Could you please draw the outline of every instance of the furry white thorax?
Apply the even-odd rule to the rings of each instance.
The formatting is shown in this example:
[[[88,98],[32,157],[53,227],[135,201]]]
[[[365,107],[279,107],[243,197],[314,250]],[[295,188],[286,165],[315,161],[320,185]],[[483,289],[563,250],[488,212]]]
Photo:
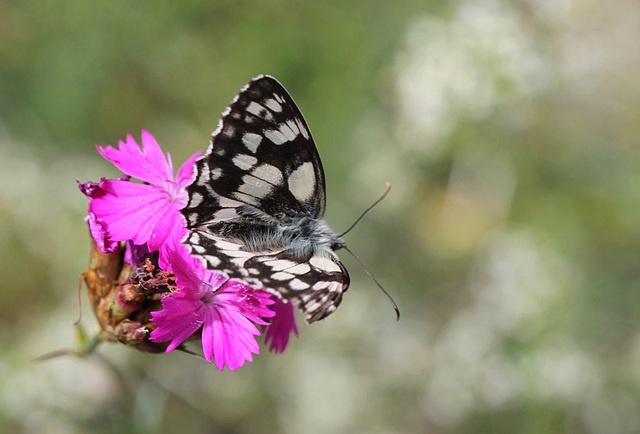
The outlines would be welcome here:
[[[333,251],[343,247],[345,242],[331,230],[323,219],[304,218],[293,220],[284,224],[255,224],[248,227],[236,227],[233,222],[219,224],[214,232],[222,233],[242,244],[247,251],[260,252],[278,250],[287,250],[296,258],[304,259],[314,255],[331,256],[335,257]]]

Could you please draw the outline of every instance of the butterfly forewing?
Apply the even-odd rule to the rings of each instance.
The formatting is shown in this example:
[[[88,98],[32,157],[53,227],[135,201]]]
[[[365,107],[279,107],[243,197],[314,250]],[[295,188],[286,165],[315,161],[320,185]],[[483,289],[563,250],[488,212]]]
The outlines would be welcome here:
[[[261,76],[251,81],[238,95],[224,113],[218,129],[214,132],[210,147],[205,157],[197,162],[198,177],[203,178],[199,184],[207,187],[220,196],[252,206],[280,221],[305,215],[316,218],[324,215],[325,201],[325,183],[321,162],[310,132],[302,115],[287,91],[273,77]],[[215,211],[214,207],[207,212]]]
[[[280,83],[268,76],[259,76],[243,88],[223,114],[206,154],[196,162],[195,179],[187,189],[189,197],[188,204],[182,211],[192,232],[185,242],[193,254],[202,258],[209,268],[258,288],[265,289],[293,302],[305,312],[309,322],[321,319],[335,310],[349,284],[349,275],[333,251],[342,245],[342,240],[329,229],[322,219],[325,207],[325,182],[321,161],[307,124],[292,98]]]

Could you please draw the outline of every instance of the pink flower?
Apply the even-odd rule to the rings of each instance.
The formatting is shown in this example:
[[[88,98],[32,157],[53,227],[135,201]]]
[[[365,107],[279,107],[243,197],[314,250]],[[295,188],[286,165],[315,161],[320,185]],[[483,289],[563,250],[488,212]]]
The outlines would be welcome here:
[[[155,342],[171,341],[166,352],[172,351],[202,327],[202,343],[205,359],[210,362],[213,358],[217,367],[222,370],[226,364],[233,371],[243,365],[245,361],[252,361],[252,354],[259,354],[259,346],[254,337],[261,334],[254,324],[264,325],[269,324],[263,319],[272,317],[276,314],[267,307],[274,303],[269,293],[253,289],[236,281],[230,281],[219,275],[205,269],[200,260],[190,256],[185,246],[177,245],[173,249],[167,246],[166,257],[176,277],[176,283],[180,291],[173,293],[162,300],[163,311],[152,312],[152,321],[158,326],[151,334],[150,339]]]
[[[233,371],[260,352],[256,337],[261,334],[256,324],[265,332],[265,342],[272,351],[279,353],[285,350],[292,333],[298,334],[293,306],[264,291],[259,291],[237,281],[229,280],[205,268],[201,260],[190,256],[187,247],[181,244],[188,231],[180,210],[187,202],[186,186],[192,181],[194,161],[201,155],[197,153],[185,162],[174,177],[170,155],[165,156],[154,138],[146,131],[142,131],[141,148],[130,134],[125,141],[120,141],[117,149],[110,146],[97,148],[101,155],[125,173],[120,179],[101,179],[99,183],[78,183],[79,188],[90,200],[87,219],[92,237],[103,252],[114,251],[122,242],[126,242],[125,261],[133,265],[141,264],[151,257],[160,269],[174,273],[178,291],[170,293],[162,300],[162,310],[150,313],[157,328],[151,332],[150,339],[155,342],[170,342],[166,352],[172,351],[192,336],[201,337],[205,359],[222,370],[226,365]],[[131,182],[131,177],[139,179],[144,183]]]
[[[192,181],[194,160],[201,155],[196,153],[183,164],[174,179],[172,162],[170,156],[165,157],[157,142],[149,132],[142,130],[142,150],[130,134],[125,141],[119,141],[119,149],[109,146],[105,148],[97,146],[99,153],[126,174],[144,181],[144,184],[131,182],[127,178],[116,180],[103,179],[99,184],[87,183],[80,186],[81,190],[91,199],[88,210],[91,232],[97,243],[103,251],[110,251],[117,242],[130,240],[137,245],[147,244],[150,251],[159,250],[165,242],[178,242],[187,234],[184,219],[179,210],[186,204],[187,198],[185,187]]]
[[[290,303],[283,302],[280,298],[273,296],[275,302],[271,309],[275,312],[275,316],[271,321],[269,325],[261,328],[266,331],[265,338],[265,344],[268,344],[270,351],[277,353],[281,353],[285,351],[292,333],[298,336],[298,331],[295,316],[294,306]]]

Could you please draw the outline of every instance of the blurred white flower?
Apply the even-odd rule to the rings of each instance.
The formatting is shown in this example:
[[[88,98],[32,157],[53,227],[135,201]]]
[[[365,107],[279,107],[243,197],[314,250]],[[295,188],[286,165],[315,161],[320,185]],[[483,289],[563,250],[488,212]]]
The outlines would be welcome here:
[[[437,149],[440,139],[445,138],[451,131],[459,117],[481,119],[492,113],[495,108],[502,105],[516,105],[522,102],[523,98],[533,94],[544,87],[548,79],[548,70],[545,54],[540,51],[531,35],[510,3],[495,0],[463,1],[456,3],[452,18],[447,20],[430,17],[417,18],[407,32],[404,49],[398,55],[395,67],[399,110],[398,133],[401,143],[429,154]]]

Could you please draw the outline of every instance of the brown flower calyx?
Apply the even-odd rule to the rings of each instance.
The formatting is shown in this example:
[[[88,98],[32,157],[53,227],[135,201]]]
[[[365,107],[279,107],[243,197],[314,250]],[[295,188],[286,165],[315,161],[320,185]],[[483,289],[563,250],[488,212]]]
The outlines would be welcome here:
[[[162,309],[160,300],[171,292],[177,291],[174,275],[159,268],[153,261],[155,255],[150,255],[142,265],[133,268],[124,261],[124,246],[119,246],[114,252],[104,253],[93,243],[90,255],[89,268],[82,276],[88,290],[89,299],[99,324],[102,339],[113,342],[119,342],[145,352],[157,353],[165,351],[169,343],[156,343],[149,340],[149,334],[157,327],[151,321],[151,312]]]

